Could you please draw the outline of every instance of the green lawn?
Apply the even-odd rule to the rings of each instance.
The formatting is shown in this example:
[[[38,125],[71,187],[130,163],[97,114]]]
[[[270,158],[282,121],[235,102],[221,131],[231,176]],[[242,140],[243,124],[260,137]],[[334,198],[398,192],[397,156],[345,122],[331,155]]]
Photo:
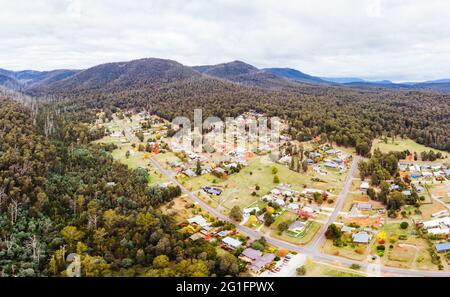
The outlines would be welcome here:
[[[126,165],[131,169],[135,169],[139,167],[143,167],[146,168],[149,174],[149,184],[151,185],[163,183],[168,181],[166,177],[160,172],[155,168],[153,167],[148,159],[144,159],[144,153],[140,152],[136,152],[133,154],[131,154],[127,159],[126,154],[127,151],[134,150],[130,144],[120,144],[120,140],[119,143],[116,143],[118,145],[118,149],[114,150],[111,154],[114,159]],[[97,143],[114,143],[117,138],[107,136],[97,141]]]
[[[333,194],[338,194],[345,178],[345,174],[335,173],[330,173],[325,176],[318,176],[312,169],[305,173],[299,173],[292,171],[286,166],[271,162],[268,156],[257,156],[250,161],[248,166],[242,169],[239,173],[233,174],[224,179],[218,178],[210,174],[188,179],[183,177],[185,184],[194,190],[199,189],[204,185],[208,184],[212,184],[225,190],[218,199],[223,200],[223,206],[230,209],[235,205],[245,208],[255,203],[260,197],[265,195],[278,185],[273,182],[272,166],[276,167],[278,172],[277,174],[281,183],[290,185],[292,189],[302,191],[305,185],[309,188],[316,188],[329,191]],[[313,177],[319,177],[324,182],[310,181]],[[251,195],[255,190],[255,185],[259,185],[260,190],[256,192],[256,196]]]
[[[448,152],[442,151],[421,145],[410,139],[402,139],[398,137],[393,143],[391,138],[388,139],[388,143],[384,143],[383,141],[378,139],[374,141],[375,148],[379,148],[382,152],[397,151],[401,151],[408,150],[412,152],[416,152],[420,157],[420,153],[424,151],[429,152],[431,149],[435,152],[440,152],[444,155],[448,157]]]
[[[282,213],[270,227],[271,232],[270,233],[271,237],[280,239],[284,241],[302,245],[306,244],[312,240],[319,229],[320,231],[321,224],[313,221],[308,222],[306,227],[304,231],[300,235],[296,237],[290,235],[288,230],[280,234],[277,227],[281,222],[292,222],[297,219],[297,215],[290,212],[286,211]]]
[[[364,275],[357,272],[348,268],[343,268],[341,269],[330,265],[314,262],[306,262],[305,266],[306,272],[305,276],[314,277],[324,277],[322,276],[329,277],[364,277]]]
[[[403,268],[428,269],[434,270],[438,267],[432,263],[430,256],[427,250],[428,247],[426,241],[416,235],[410,234],[414,229],[411,222],[406,219],[403,221],[408,221],[409,225],[407,229],[401,229],[399,223],[388,223],[384,225],[382,230],[386,232],[387,238],[385,245],[386,249],[384,255],[381,259],[384,265]],[[373,253],[378,244],[377,242],[372,248]],[[406,239],[400,239],[401,236],[406,236]]]

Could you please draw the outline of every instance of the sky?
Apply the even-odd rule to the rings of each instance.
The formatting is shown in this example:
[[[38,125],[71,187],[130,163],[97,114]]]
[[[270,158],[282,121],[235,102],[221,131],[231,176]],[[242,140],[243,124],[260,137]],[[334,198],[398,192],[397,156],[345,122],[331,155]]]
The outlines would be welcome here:
[[[444,0],[266,0],[107,0],[0,0],[0,68],[15,70],[83,69],[107,62],[125,61],[148,57],[172,59],[186,65],[216,64],[236,60],[240,60],[258,67],[290,67],[312,75],[334,77],[359,77],[372,80],[387,79],[394,81],[419,81],[444,78],[450,78],[450,0]]]

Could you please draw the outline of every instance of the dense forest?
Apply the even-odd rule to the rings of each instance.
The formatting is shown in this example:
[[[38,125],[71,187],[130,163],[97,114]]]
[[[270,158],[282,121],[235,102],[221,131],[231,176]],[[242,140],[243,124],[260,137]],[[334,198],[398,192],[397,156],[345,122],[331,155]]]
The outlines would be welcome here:
[[[450,94],[411,90],[392,91],[373,89],[356,89],[334,86],[323,86],[289,82],[285,79],[270,76],[235,63],[217,68],[190,68],[172,61],[153,59],[145,59],[126,63],[114,63],[97,66],[79,73],[72,77],[48,86],[30,90],[30,94],[42,96],[47,99],[58,99],[63,109],[87,120],[92,120],[96,111],[105,109],[113,113],[117,108],[136,109],[146,109],[167,119],[183,115],[192,117],[194,108],[202,108],[204,117],[211,115],[222,117],[235,116],[252,109],[265,113],[269,116],[278,116],[291,123],[290,133],[293,137],[301,141],[320,135],[341,145],[356,147],[359,154],[368,155],[373,139],[382,135],[408,137],[420,143],[438,149],[450,151]],[[202,74],[194,69],[207,73]]]
[[[204,241],[199,241],[194,245],[186,239],[172,219],[159,211],[158,206],[181,194],[177,187],[162,188],[149,186],[145,170],[133,170],[113,160],[109,152],[113,147],[88,144],[91,140],[101,136],[101,131],[89,130],[86,125],[65,120],[55,119],[58,123],[49,137],[44,136],[42,121],[38,119],[35,125],[30,109],[12,100],[0,98],[0,276],[62,276],[66,274],[68,254],[75,253],[81,255],[81,272],[83,276],[188,276],[235,275],[239,273],[237,258],[230,254],[218,255],[214,246]]]

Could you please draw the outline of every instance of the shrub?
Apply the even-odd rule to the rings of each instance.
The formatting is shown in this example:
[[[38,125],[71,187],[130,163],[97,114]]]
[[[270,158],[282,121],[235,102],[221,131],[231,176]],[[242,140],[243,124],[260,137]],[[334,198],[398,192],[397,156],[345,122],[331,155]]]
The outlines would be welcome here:
[[[400,228],[403,229],[407,229],[409,225],[408,222],[403,222],[400,224]]]
[[[385,250],[385,246],[383,245],[378,245],[377,248],[378,251],[384,251]]]
[[[350,267],[352,269],[358,270],[362,267],[358,264],[353,263]]]
[[[306,274],[306,270],[305,266],[301,266],[296,269],[297,275],[302,276]]]

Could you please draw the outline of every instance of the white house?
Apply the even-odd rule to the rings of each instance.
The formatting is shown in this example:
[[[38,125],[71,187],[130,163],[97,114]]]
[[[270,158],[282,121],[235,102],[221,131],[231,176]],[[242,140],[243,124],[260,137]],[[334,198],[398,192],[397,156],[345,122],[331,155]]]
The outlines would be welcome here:
[[[299,205],[296,203],[291,203],[287,205],[288,209],[294,210],[298,210],[299,209]]]
[[[231,237],[226,237],[222,239],[222,243],[227,247],[233,250],[237,249],[238,247],[242,245],[242,242],[239,240],[235,239]]]

